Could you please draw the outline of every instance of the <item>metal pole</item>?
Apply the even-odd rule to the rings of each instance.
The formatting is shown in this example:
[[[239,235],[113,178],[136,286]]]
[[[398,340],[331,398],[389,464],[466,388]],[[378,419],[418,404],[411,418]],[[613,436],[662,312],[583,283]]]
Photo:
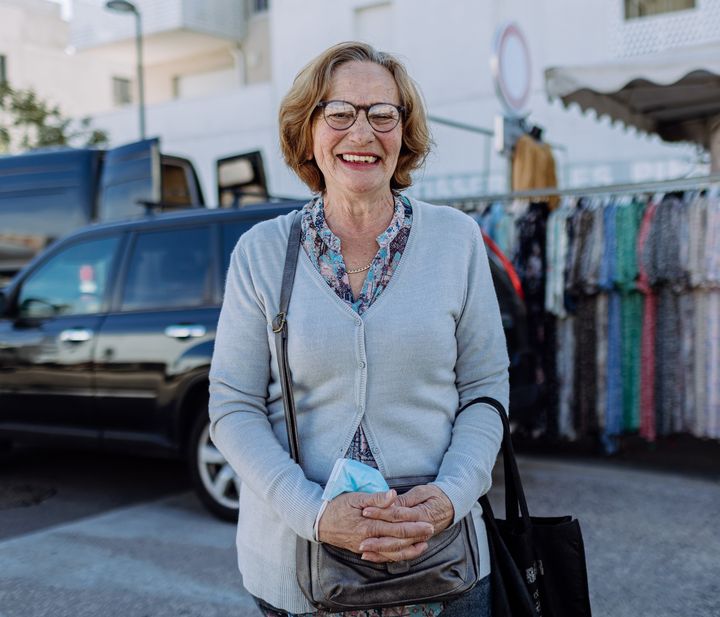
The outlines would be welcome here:
[[[146,137],[145,110],[144,83],[143,65],[142,44],[142,29],[140,12],[137,10],[134,12],[136,20],[136,47],[137,69],[138,90],[139,102],[139,114],[140,136],[143,141]]]
[[[710,175],[680,178],[668,180],[654,181],[635,183],[627,183],[590,187],[580,187],[563,189],[549,188],[494,194],[446,198],[443,203],[451,204],[466,202],[477,202],[486,203],[496,201],[511,201],[515,199],[523,199],[544,198],[555,195],[561,197],[567,196],[574,197],[579,196],[625,194],[635,194],[681,190],[692,190],[697,188],[720,184],[720,173]]]
[[[428,121],[471,132],[478,133],[491,137],[495,134],[492,130],[491,130],[460,122],[432,115],[427,115]]]

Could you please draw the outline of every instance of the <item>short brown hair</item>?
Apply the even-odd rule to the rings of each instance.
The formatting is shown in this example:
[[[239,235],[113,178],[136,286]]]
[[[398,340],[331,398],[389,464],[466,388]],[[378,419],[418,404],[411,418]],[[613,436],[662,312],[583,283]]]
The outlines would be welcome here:
[[[430,150],[431,141],[424,108],[419,92],[402,63],[389,53],[381,52],[363,42],[344,42],[329,48],[313,60],[298,73],[292,86],[280,105],[279,116],[281,150],[287,164],[313,192],[322,192],[325,188],[325,182],[321,171],[314,159],[308,160],[312,152],[312,124],[317,105],[327,93],[334,71],[343,64],[354,61],[371,62],[386,68],[392,75],[397,85],[400,97],[400,105],[405,108],[402,123],[402,144],[396,168],[391,179],[390,187],[394,190],[403,190],[411,185],[411,172],[422,165]]]

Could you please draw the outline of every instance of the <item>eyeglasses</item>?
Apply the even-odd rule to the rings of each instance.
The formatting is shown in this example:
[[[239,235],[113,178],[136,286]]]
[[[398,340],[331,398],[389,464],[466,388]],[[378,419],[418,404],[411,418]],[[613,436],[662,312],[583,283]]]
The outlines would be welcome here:
[[[317,107],[323,109],[323,116],[327,124],[335,130],[345,130],[351,127],[356,121],[360,111],[364,110],[370,126],[377,132],[384,133],[392,131],[399,123],[405,108],[388,103],[375,103],[368,106],[356,105],[346,101],[336,100],[318,102]]]

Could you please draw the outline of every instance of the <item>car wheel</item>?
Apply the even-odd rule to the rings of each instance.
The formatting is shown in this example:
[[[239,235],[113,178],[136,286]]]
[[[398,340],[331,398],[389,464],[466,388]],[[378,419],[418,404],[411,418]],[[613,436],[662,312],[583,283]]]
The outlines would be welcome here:
[[[206,408],[198,413],[190,435],[188,453],[188,461],[190,474],[194,489],[202,503],[212,514],[225,521],[237,521],[240,487],[239,479],[229,464],[210,439],[209,430],[209,420]]]

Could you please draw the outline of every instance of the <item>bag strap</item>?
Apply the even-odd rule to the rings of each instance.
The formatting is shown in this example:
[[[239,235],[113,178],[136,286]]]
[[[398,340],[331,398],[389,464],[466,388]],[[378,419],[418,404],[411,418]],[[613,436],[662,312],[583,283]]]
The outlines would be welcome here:
[[[301,463],[296,417],[296,412],[292,384],[292,380],[287,357],[287,341],[288,337],[287,314],[293,287],[300,246],[301,226],[301,216],[298,211],[295,216],[290,230],[282,280],[278,312],[272,322],[273,332],[275,333],[276,351],[285,417],[289,448],[291,457],[297,464]]]
[[[500,417],[503,424],[503,438],[501,448],[503,455],[505,490],[505,497],[506,519],[515,524],[519,522],[525,527],[529,529],[530,523],[530,517],[513,447],[508,417],[502,404],[494,398],[488,397],[478,397],[463,405],[458,412],[458,415],[474,404],[482,403],[492,406]],[[493,516],[488,498],[485,494],[479,499],[484,511]]]

